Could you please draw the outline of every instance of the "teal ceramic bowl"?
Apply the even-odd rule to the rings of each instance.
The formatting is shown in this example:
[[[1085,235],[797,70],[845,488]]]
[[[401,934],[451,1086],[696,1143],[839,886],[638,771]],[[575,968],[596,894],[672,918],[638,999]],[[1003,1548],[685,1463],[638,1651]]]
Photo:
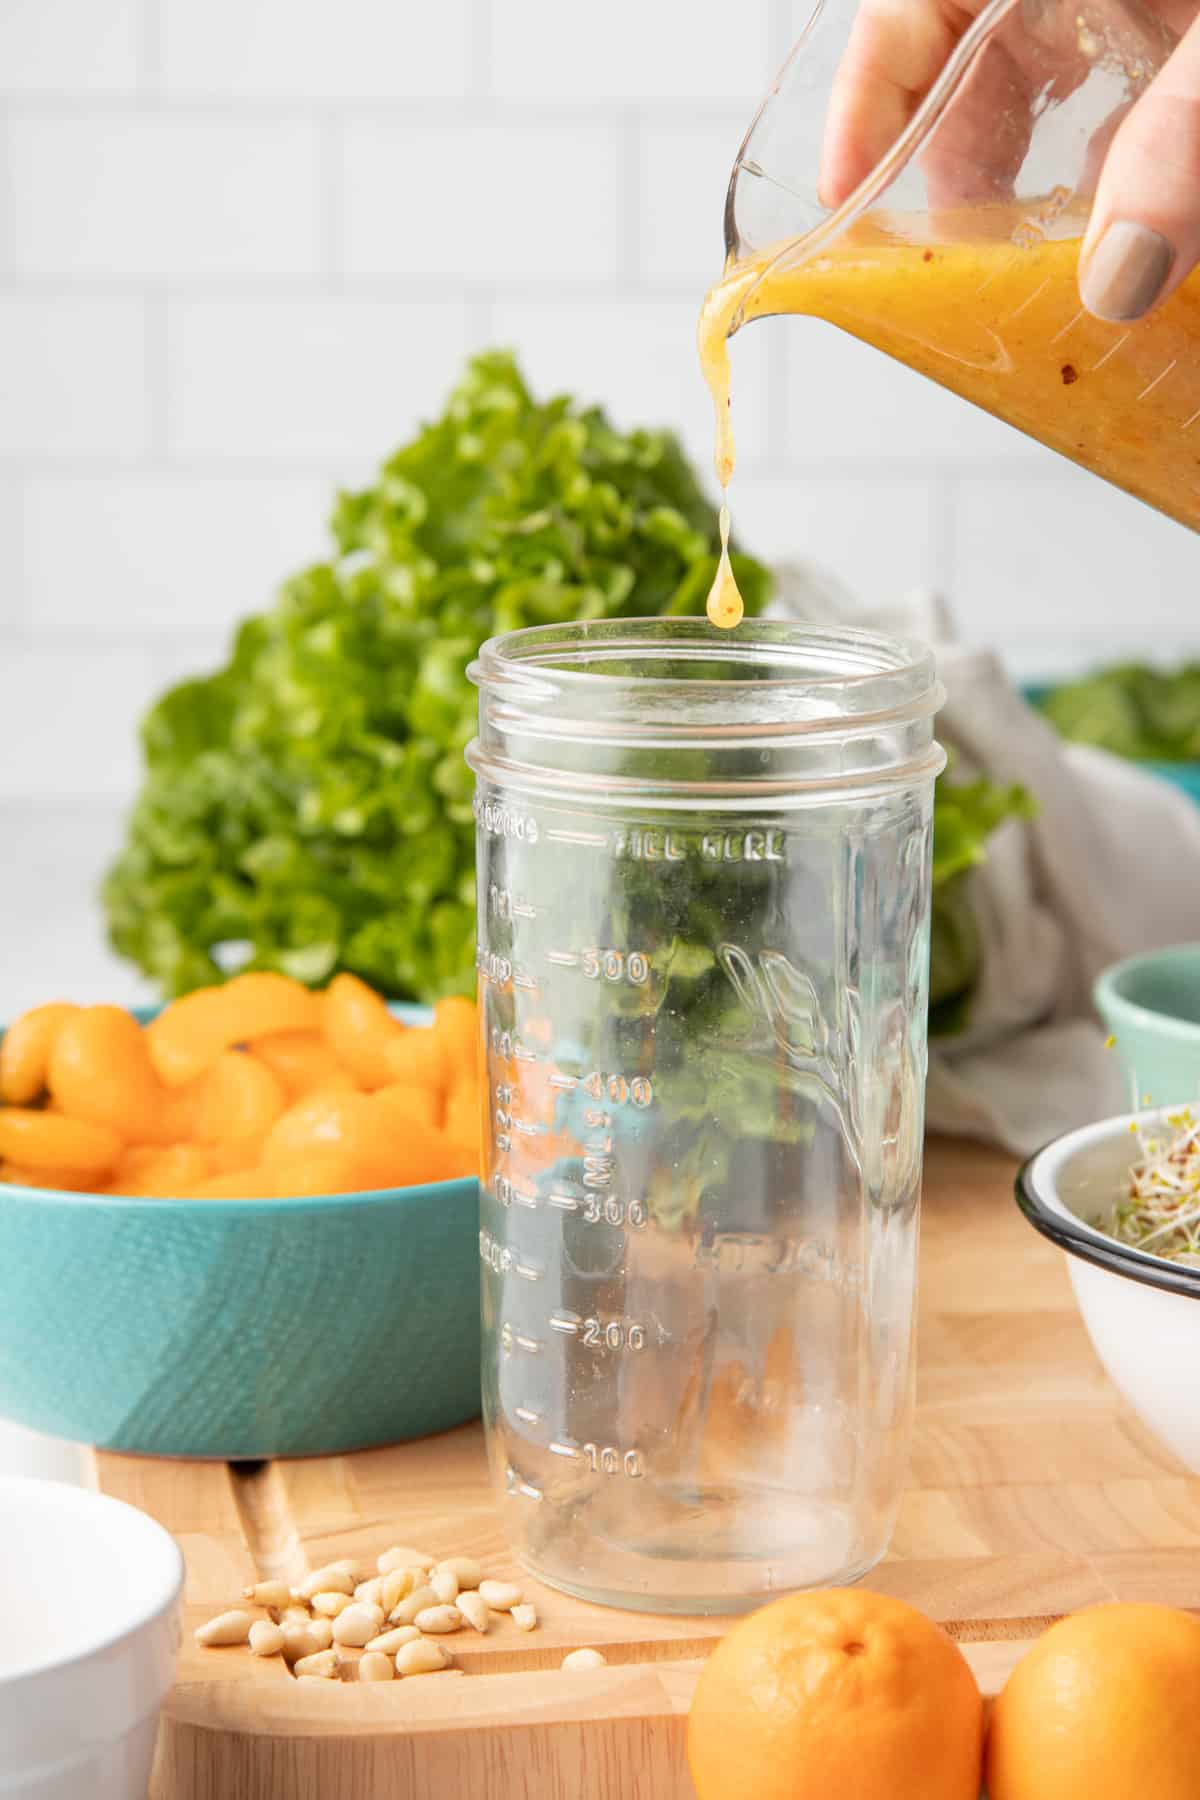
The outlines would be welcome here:
[[[233,1460],[334,1453],[412,1438],[452,1427],[480,1413],[478,1181],[459,1180],[414,1187],[317,1198],[231,1201],[144,1200],[0,1186],[0,1415],[44,1433],[142,1455]],[[412,1020],[426,1017],[416,1009],[397,1009]]]
[[[1102,973],[1094,987],[1095,1004],[1115,1040],[1115,1046],[1128,1076],[1134,1109],[1200,1102],[1200,943],[1141,954],[1114,965]]]

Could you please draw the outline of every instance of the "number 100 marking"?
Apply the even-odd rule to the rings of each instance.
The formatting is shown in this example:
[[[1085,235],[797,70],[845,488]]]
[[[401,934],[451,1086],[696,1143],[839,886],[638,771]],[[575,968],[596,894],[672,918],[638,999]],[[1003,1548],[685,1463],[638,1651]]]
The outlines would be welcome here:
[[[623,1475],[632,1479],[640,1478],[644,1472],[640,1453],[635,1448],[622,1453],[616,1446],[604,1446],[586,1442],[582,1447],[583,1453],[587,1458],[592,1472],[610,1475]]]

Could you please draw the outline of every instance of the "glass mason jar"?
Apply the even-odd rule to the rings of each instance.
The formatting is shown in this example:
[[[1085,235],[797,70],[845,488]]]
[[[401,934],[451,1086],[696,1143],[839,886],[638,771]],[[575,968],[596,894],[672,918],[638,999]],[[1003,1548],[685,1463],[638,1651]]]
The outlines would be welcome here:
[[[679,617],[539,627],[489,641],[471,670],[480,691],[480,733],[467,752],[477,777],[479,974],[488,1094],[480,1227],[484,1411],[489,1454],[511,1539],[531,1571],[558,1588],[600,1602],[682,1613],[738,1610],[782,1590],[855,1579],[885,1552],[901,1492],[912,1403],[915,1263],[925,1075],[932,795],[943,757],[932,735],[941,692],[928,654],[872,634],[750,622],[732,634]]]

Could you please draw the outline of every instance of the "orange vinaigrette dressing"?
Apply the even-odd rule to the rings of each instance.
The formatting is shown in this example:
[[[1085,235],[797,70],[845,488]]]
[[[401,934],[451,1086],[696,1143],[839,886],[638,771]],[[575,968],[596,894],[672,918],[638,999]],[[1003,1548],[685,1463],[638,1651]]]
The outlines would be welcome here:
[[[731,264],[704,301],[699,330],[700,361],[716,410],[716,473],[724,496],[734,465],[728,337],[750,319],[798,313],[822,318],[881,350],[1191,528],[1200,531],[1200,270],[1188,278],[1165,305],[1135,325],[1105,323],[1084,312],[1078,294],[1079,237],[1021,242],[1021,214],[994,206],[954,216],[952,242],[936,239],[937,218],[862,222],[809,261],[784,267],[785,248]],[[742,613],[727,555],[723,556],[707,606],[713,623],[736,623]],[[727,541],[727,510],[723,507],[722,544]]]

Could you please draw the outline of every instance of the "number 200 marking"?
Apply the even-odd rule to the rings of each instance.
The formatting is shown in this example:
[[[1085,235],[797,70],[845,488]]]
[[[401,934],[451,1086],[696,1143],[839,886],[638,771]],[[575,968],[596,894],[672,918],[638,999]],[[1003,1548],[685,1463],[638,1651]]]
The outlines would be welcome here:
[[[642,1349],[646,1342],[645,1328],[638,1323],[628,1324],[620,1320],[612,1320],[607,1323],[593,1315],[583,1321],[582,1343],[586,1346],[618,1350],[626,1348],[635,1351]]]

